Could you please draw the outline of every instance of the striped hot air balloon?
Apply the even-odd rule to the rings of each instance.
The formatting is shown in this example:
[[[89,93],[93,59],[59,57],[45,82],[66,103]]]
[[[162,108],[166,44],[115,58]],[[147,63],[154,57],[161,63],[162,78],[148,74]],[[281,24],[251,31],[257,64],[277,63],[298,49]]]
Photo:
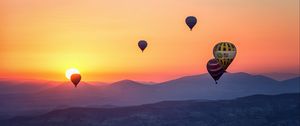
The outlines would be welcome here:
[[[219,60],[214,59],[210,59],[207,64],[207,68],[208,72],[212,77],[215,81],[217,85],[217,80],[219,80],[219,79],[223,74],[225,72],[223,68],[219,62],[217,61]]]
[[[235,45],[229,42],[221,42],[215,45],[213,50],[213,54],[215,58],[216,59],[217,59],[222,66],[224,70],[226,70],[230,64],[231,64],[235,57],[237,52]]]

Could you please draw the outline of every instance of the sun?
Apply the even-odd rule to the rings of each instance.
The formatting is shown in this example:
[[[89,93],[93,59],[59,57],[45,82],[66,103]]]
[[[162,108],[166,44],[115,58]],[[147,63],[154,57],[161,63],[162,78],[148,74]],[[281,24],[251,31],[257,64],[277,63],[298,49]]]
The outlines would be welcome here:
[[[79,70],[75,68],[71,68],[67,70],[66,71],[65,75],[67,79],[70,79],[72,74],[80,74]]]

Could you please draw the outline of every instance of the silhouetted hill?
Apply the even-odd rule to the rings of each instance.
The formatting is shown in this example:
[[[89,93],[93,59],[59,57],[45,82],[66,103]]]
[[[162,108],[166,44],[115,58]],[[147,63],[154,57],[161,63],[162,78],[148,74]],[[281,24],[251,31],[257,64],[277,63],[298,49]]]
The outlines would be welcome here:
[[[155,85],[160,87],[159,91],[166,95],[168,95],[184,98],[207,99],[227,99],[244,96],[256,94],[274,94],[292,92],[299,92],[300,90],[299,88],[297,88],[300,84],[294,81],[287,85],[283,86],[283,83],[280,82],[267,77],[256,75],[252,75],[245,73],[225,73],[220,80],[219,84],[215,84],[211,77],[207,74],[184,77],[178,79],[164,82],[159,85]],[[177,93],[171,93],[175,91]]]
[[[126,86],[148,86],[141,83],[135,81],[129,80],[120,80],[122,81],[118,81],[111,84],[113,86],[119,85],[118,86],[122,85],[123,87],[123,85]]]
[[[110,87],[122,89],[126,89],[139,88],[146,88],[152,86],[150,85],[146,85],[135,81],[129,80],[123,80],[121,81],[115,82],[110,85]]]
[[[291,79],[297,77],[299,77],[300,75],[300,73],[263,73],[262,75],[269,77],[275,80],[281,81]]]
[[[7,80],[0,80],[0,95],[3,94],[12,94],[29,93],[33,93],[50,88],[56,86],[57,82],[43,81],[25,81]]]
[[[296,83],[300,83],[300,77],[296,77],[291,79],[283,81],[281,82],[284,84],[291,84],[291,85]]]
[[[212,78],[207,74],[183,77],[181,78],[152,85],[146,85],[130,80],[119,81],[111,84],[99,85],[91,84],[83,82],[76,88],[70,83],[57,83],[55,87],[51,86],[47,88],[41,88],[43,89],[33,87],[31,93],[16,93],[12,94],[8,93],[0,94],[0,117],[11,115],[12,116],[22,114],[35,114],[47,110],[47,111],[59,108],[59,106],[65,106],[74,107],[79,106],[83,107],[88,106],[100,106],[104,105],[123,106],[137,105],[168,100],[181,100],[204,99],[212,100],[229,99],[257,94],[276,94],[300,92],[299,85],[299,78],[283,81],[277,81],[267,77],[256,75],[252,75],[245,73],[225,73],[222,77],[218,84],[215,84]],[[27,88],[16,88],[14,89],[22,90]],[[8,81],[6,85],[9,85]],[[26,87],[24,84],[22,87]]]
[[[249,96],[232,100],[206,101],[199,101],[195,100],[185,101],[169,101],[130,107],[108,108],[72,108],[53,111],[43,115],[30,117],[18,117],[5,121],[3,121],[1,125],[6,126],[82,126],[295,126],[300,125],[300,100],[299,102],[300,94],[298,93],[296,94],[286,94],[270,96],[268,95],[259,95]]]

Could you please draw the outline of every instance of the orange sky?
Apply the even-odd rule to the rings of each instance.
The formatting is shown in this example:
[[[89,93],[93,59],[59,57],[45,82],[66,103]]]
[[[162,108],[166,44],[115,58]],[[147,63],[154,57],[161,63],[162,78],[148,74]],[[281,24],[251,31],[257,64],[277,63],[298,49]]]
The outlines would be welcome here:
[[[78,68],[83,76],[83,80],[94,81],[112,81],[124,79],[129,79],[149,81],[161,81],[187,75],[206,73],[206,62],[213,57],[212,52],[213,46],[220,41],[230,41],[236,45],[238,53],[236,58],[227,71],[232,72],[264,73],[273,72],[299,73],[299,0],[293,0],[164,0],[151,0],[146,1],[140,0],[32,0],[0,0],[0,77],[32,78],[54,80],[65,80],[65,70],[71,67]],[[194,14],[198,19],[198,24],[191,33],[184,22],[185,17]],[[148,41],[149,45],[145,52],[141,53],[136,44],[141,38]]]

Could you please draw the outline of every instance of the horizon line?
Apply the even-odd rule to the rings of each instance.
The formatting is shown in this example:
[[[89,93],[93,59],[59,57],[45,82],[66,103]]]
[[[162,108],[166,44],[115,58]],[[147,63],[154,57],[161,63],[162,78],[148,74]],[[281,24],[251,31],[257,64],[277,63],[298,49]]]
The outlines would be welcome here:
[[[112,81],[107,81],[95,80],[91,80],[81,81],[86,83],[90,82],[97,83],[110,84],[122,81],[126,81],[125,80],[137,82],[142,84],[151,85],[150,83],[154,84],[161,83],[162,83],[179,79],[187,77],[198,76],[209,74],[207,72],[206,73],[194,74],[190,75],[186,75],[178,77],[172,79],[168,79],[161,81],[147,81],[143,80],[139,81],[134,79],[120,79]],[[37,81],[60,82],[69,82],[69,80],[54,80],[46,79],[30,78],[26,78],[8,77],[0,77],[0,81]],[[248,74],[254,76],[263,76],[273,80],[279,81],[283,81],[291,79],[300,77],[300,73],[288,73],[272,72],[270,73],[288,74],[294,74],[297,76],[293,77],[288,78],[290,79],[278,80],[277,79],[264,75],[265,74],[271,74],[269,73],[258,73],[260,74],[255,73],[239,72],[227,72],[227,74],[237,74],[241,73]]]

